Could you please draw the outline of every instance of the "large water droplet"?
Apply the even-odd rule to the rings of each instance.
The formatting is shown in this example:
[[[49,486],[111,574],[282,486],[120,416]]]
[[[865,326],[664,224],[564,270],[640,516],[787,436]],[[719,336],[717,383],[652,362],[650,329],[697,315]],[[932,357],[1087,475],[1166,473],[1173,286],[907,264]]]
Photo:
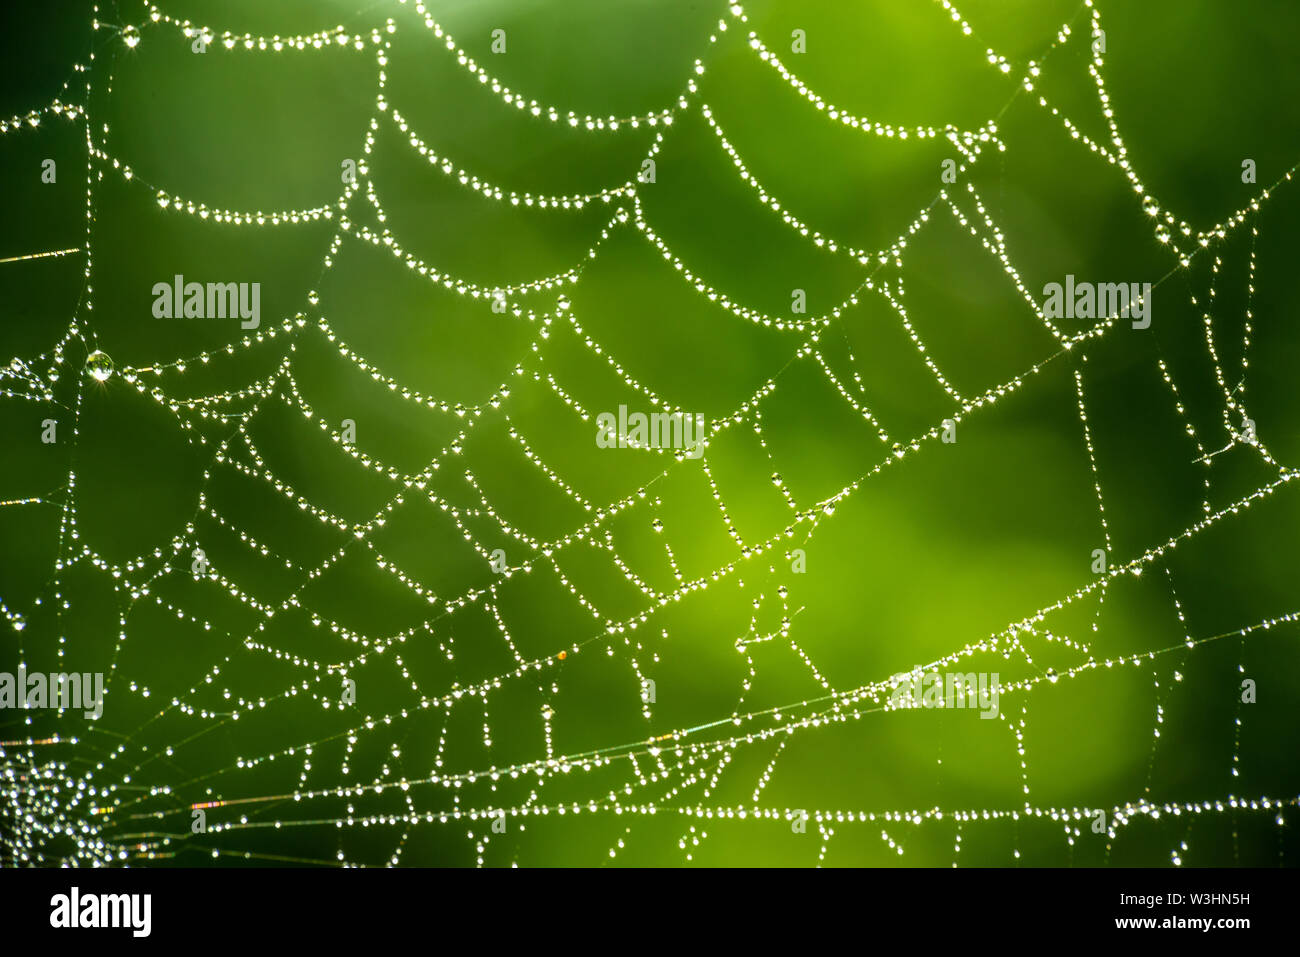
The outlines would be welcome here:
[[[557,307],[560,312],[567,312],[571,307],[571,301],[567,296],[562,294],[559,297],[557,301]]]
[[[107,381],[114,373],[114,364],[110,357],[99,349],[87,356],[86,368],[91,377],[100,382]]]

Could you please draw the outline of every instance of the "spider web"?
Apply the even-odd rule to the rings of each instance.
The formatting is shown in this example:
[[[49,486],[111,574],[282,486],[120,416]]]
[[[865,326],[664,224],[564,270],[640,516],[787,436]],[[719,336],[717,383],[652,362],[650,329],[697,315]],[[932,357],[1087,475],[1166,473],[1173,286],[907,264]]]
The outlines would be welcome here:
[[[10,624],[5,666],[106,671],[105,717],[26,711],[0,725],[4,855],[15,863],[97,865],[159,861],[542,864],[734,862],[903,863],[1128,862],[1127,849],[1179,865],[1202,844],[1208,859],[1278,861],[1295,795],[1285,751],[1256,750],[1263,789],[1242,791],[1243,739],[1277,713],[1241,701],[1242,678],[1287,665],[1299,609],[1250,590],[1243,597],[1268,609],[1224,624],[1204,604],[1205,563],[1274,547],[1223,537],[1289,497],[1295,474],[1265,440],[1285,426],[1245,424],[1263,211],[1290,189],[1290,170],[1215,225],[1197,230],[1155,199],[1132,162],[1103,78],[1102,13],[1086,1],[1032,60],[997,53],[947,0],[934,23],[1016,86],[1003,108],[978,126],[889,126],[824,99],[735,4],[721,7],[674,102],[641,115],[584,115],[513,90],[461,47],[420,0],[358,12],[353,25],[293,36],[262,36],[192,23],[150,4],[95,14],[96,49],[52,103],[0,125],[5,144],[57,127],[84,137],[87,223],[83,246],[11,256],[9,271],[85,259],[72,321],[53,348],[12,359],[0,387],[30,446],[32,407],[58,421],[67,445],[66,473],[43,485],[15,467],[4,506],[7,543],[53,551],[33,589],[10,567],[0,609]],[[356,54],[372,69],[371,101],[353,177],[327,203],[267,210],[217,207],[139,172],[117,153],[106,121],[117,63],[145,45],[198,43],[214,58]],[[314,282],[291,311],[227,342],[138,362],[116,360],[101,334],[111,188],[160,217],[233,236],[319,227],[326,239]],[[1028,249],[1000,212],[1015,148],[1005,127],[1038,129],[1125,191],[1160,252],[1151,332],[1114,315],[1070,324],[1043,315]],[[748,58],[805,114],[887,151],[934,146],[924,202],[884,245],[844,238],[774,194],[707,87],[715,58]],[[1027,589],[963,599],[932,530],[902,559],[872,551],[911,533],[896,515],[945,504],[936,475],[1030,473],[1035,449],[1006,443],[1023,432],[1066,445],[1073,484],[1035,489],[1077,563]],[[635,145],[621,182],[567,192],[520,191],[443,152],[417,109],[390,90],[390,59],[416,39],[438,50],[519,121]],[[718,332],[717,345],[779,354],[759,376],[716,373],[744,386],[710,407],[704,456],[644,447],[597,454],[589,439],[596,415],[619,406],[693,414],[698,406],[673,390],[704,372],[664,345],[657,360],[607,321],[611,305],[586,289],[616,285],[629,253]],[[803,313],[757,305],[764,289],[711,284],[718,270],[664,199],[676,136],[708,141],[731,175],[728,198],[837,271]],[[200,478],[175,533],[124,560],[86,529],[86,475],[115,453],[91,437],[108,401],[140,401],[183,445]],[[377,358],[336,276],[397,272],[449,311],[468,308],[520,357],[472,401]],[[401,160],[480,205],[578,219],[587,241],[569,265],[531,279],[476,281],[421,255],[401,225],[413,175]],[[1172,528],[1141,520],[1127,476],[1108,474],[1102,447],[1132,419],[1106,399],[1119,375],[1144,383],[1154,430],[1195,466],[1196,506]],[[1035,345],[969,361],[945,337],[927,239],[959,240],[1005,293],[993,308]],[[891,707],[896,674],[914,669],[1001,673],[998,718]],[[990,589],[1048,557],[991,542],[1008,515],[982,520],[979,490],[945,506],[983,531],[962,555],[992,567],[967,588]],[[341,399],[359,378],[399,408],[344,430]],[[862,330],[888,329],[909,355],[908,380],[871,364],[880,343]],[[1060,107],[1051,79],[1086,75],[1092,101]],[[1190,775],[1180,756],[1202,739],[1217,741],[1213,769]],[[893,602],[891,568],[928,555],[936,557]],[[435,449],[419,461],[380,436],[391,428]],[[1273,659],[1248,658],[1274,632],[1287,636]],[[923,614],[924,596],[957,609],[944,621]],[[1079,723],[1097,722],[1104,742],[1089,750]],[[1032,404],[1069,415],[1007,419]],[[955,183],[935,178],[939,157],[955,159]],[[1088,575],[1093,547],[1105,550],[1105,570]]]

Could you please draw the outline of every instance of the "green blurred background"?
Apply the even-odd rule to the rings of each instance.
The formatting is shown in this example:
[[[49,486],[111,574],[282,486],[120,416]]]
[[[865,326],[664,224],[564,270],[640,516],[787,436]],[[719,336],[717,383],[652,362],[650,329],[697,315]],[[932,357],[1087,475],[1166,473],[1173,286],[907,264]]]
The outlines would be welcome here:
[[[88,106],[95,143],[134,174],[92,165],[91,287],[81,255],[0,264],[0,358],[21,357],[43,373],[73,325],[53,403],[6,395],[0,403],[0,501],[43,496],[47,504],[0,507],[0,601],[27,626],[0,637],[0,668],[111,672],[104,719],[90,728],[78,715],[0,715],[8,772],[49,773],[61,824],[95,835],[131,863],[498,865],[1116,865],[1289,864],[1296,860],[1296,624],[1235,632],[1297,611],[1298,495],[1290,484],[1198,532],[1152,563],[1049,614],[1012,649],[1004,629],[1092,583],[1092,549],[1106,546],[1074,379],[1080,373],[1114,565],[1127,563],[1285,474],[1247,445],[1195,462],[1230,443],[1203,316],[1232,389],[1249,359],[1240,398],[1281,468],[1300,460],[1290,283],[1299,250],[1295,183],[1283,182],[1245,223],[1179,267],[1123,173],[1070,135],[1039,94],[1093,140],[1110,145],[1089,64],[1087,9],[1057,0],[963,1],[968,38],[939,3],[750,2],[743,25],[722,4],[647,0],[433,4],[429,13],[492,75],[530,100],[594,116],[646,114],[674,104],[703,58],[697,93],[670,127],[577,131],[510,107],[457,64],[409,3],[166,2],[161,11],[220,31],[285,36],[341,26],[366,37],[363,50],[194,53],[179,31],[125,0],[98,10],[73,3],[5,9],[3,116],[21,114],[56,97]],[[1248,207],[1300,159],[1295,4],[1097,0],[1108,45],[1101,74],[1134,170],[1163,209],[1203,230]],[[847,247],[887,248],[937,196],[946,140],[878,137],[834,123],[749,49],[749,28],[826,102],[885,125],[975,130],[994,120],[1005,151],[990,145],[950,191],[968,217],[972,182],[1031,295],[1053,280],[1157,282],[1150,330],[1116,327],[1067,351],[1041,326],[996,258],[941,204],[875,280],[902,285],[910,325],[955,390],[970,399],[1024,376],[1017,390],[962,417],[956,441],[892,457],[956,411],[884,297],[864,291],[815,340],[798,326],[852,297],[872,270],[797,235],[743,181],[698,108],[704,102],[752,174],[792,214]],[[422,278],[387,251],[348,234],[323,268],[339,218],[276,227],[223,224],[159,207],[156,189],[220,209],[276,211],[332,204],[376,117],[367,179],[388,215],[381,225],[361,186],[346,213],[443,273],[490,288],[556,275],[581,261],[622,199],[577,210],[531,209],[485,198],[422,160],[392,123],[393,107],[437,154],[509,192],[588,193],[628,181],[661,131],[655,182],[638,187],[647,222],[700,280],[773,323],[751,323],[698,293],[629,222],[613,229],[566,294],[577,328],[556,310],[559,286],[510,296],[510,313]],[[0,138],[5,213],[0,258],[86,245],[86,125],[50,117]],[[959,665],[1033,687],[1003,694],[999,722],[966,711],[885,713],[797,728],[824,700],[997,637]],[[425,495],[360,465],[287,401],[288,387],[227,402],[269,471],[327,513],[358,523],[404,495],[366,545],[238,470],[253,463],[232,417],[206,417],[182,400],[246,388],[274,374],[288,355],[300,394],[330,430],[353,418],[359,451],[405,474],[441,462],[425,490],[462,511],[493,507],[459,525]],[[608,361],[669,404],[724,422],[702,464],[634,450],[602,451],[575,410],[652,409]],[[180,273],[193,280],[261,282],[262,333],[297,325],[244,347],[238,322],[154,320],[151,287]],[[0,834],[48,864],[84,856],[69,838],[20,823],[34,796],[8,778]],[[1113,839],[1052,812],[1212,803],[1222,812],[1135,814]],[[826,814],[833,837],[780,820],[696,819],[681,808],[754,808]],[[485,776],[600,749],[632,754],[591,769]],[[221,585],[188,574],[195,544],[242,594],[283,609],[269,619]],[[578,540],[592,516],[526,456],[513,431],[555,475],[595,507],[631,501]],[[101,385],[79,371],[91,348],[110,355],[118,372]],[[532,569],[501,579],[465,536]],[[892,460],[833,508],[782,533],[804,512]],[[647,754],[648,739],[710,724],[680,739],[697,752]],[[374,28],[387,44],[385,111],[377,113]],[[482,820],[422,817],[509,808],[504,835]],[[440,598],[431,606],[375,561],[389,560]],[[840,395],[831,375],[879,418],[888,442]],[[208,834],[190,834],[191,804],[243,800],[207,810]],[[705,581],[661,608],[629,581],[662,592]],[[1287,810],[1227,807],[1231,797],[1288,801]],[[489,693],[423,709],[420,703],[489,684]],[[357,705],[340,710],[341,671],[357,682]],[[563,546],[542,557],[503,529]],[[55,570],[84,544],[122,577],[83,559]],[[1028,60],[1043,67],[1033,94],[1019,87]],[[60,420],[58,444],[39,442],[44,418]],[[404,399],[368,368],[435,403]],[[1141,662],[1046,675],[1145,653]],[[808,570],[794,573],[786,549],[804,548]],[[807,291],[808,314],[791,313],[792,289]],[[1257,681],[1258,702],[1240,703],[1242,679]],[[986,61],[989,48],[1012,61],[1005,76]],[[43,159],[57,160],[57,182],[40,182]],[[1243,159],[1257,162],[1258,184],[1242,183]],[[656,682],[647,715],[640,679]]]

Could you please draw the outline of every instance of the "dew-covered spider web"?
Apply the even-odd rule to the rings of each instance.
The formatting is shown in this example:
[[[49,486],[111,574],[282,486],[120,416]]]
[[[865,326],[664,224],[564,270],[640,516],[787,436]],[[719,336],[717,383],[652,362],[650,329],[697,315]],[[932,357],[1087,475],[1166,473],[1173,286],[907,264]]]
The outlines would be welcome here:
[[[0,269],[7,306],[0,377],[3,671],[103,672],[103,711],[0,710],[0,860],[7,864],[680,865],[1286,864],[1295,860],[1296,738],[1300,420],[1293,380],[1299,337],[1290,310],[1300,146],[1286,41],[1296,15],[1262,2],[1226,15],[1149,2],[682,4],[280,4],[119,1],[7,33],[56,84],[0,126],[8,204]],[[176,277],[261,285],[261,320],[156,317],[153,288]],[[597,445],[597,416],[620,409],[704,416],[704,451]],[[1077,281],[1152,283],[1149,329],[1120,314],[1060,318],[1044,308],[1044,285]],[[901,673],[997,673],[998,713],[891,704]]]

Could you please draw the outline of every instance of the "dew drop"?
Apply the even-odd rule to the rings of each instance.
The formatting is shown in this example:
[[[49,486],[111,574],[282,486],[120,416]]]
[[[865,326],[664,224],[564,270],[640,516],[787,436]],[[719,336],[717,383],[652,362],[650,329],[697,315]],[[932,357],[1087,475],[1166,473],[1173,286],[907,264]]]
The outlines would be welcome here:
[[[1056,683],[1058,679],[1058,676],[1056,672],[1053,668],[1047,668],[1045,674],[1050,683]]]
[[[781,487],[783,484],[783,479],[780,473],[773,473],[771,477],[772,484],[777,487]]]
[[[99,349],[87,356],[86,368],[89,373],[96,381],[103,382],[107,380],[113,375],[114,365],[110,357]]]

